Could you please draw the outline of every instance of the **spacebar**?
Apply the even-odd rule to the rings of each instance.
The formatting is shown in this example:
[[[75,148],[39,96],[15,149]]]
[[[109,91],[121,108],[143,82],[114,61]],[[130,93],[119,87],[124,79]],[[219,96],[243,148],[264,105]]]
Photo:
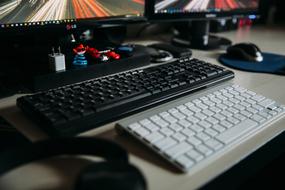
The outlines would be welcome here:
[[[151,95],[151,93],[150,92],[142,91],[144,92],[139,92],[136,94],[131,94],[131,95],[127,97],[123,97],[123,99],[115,101],[116,102],[110,102],[106,104],[103,104],[97,107],[96,110],[98,112],[99,112],[114,108],[115,107],[123,105],[127,103],[130,103],[134,101],[142,99]]]
[[[242,135],[243,135],[251,130],[257,126],[257,123],[252,120],[248,119],[243,121],[237,125],[229,129],[223,133],[219,134],[216,138],[222,142],[226,144],[227,144],[233,141]]]

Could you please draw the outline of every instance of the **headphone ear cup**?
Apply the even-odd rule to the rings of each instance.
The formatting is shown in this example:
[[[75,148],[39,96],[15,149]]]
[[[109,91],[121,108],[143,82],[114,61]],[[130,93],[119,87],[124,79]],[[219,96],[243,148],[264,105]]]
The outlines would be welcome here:
[[[98,163],[92,164],[88,166],[84,169],[80,173],[75,185],[75,190],[132,190],[146,190],[146,180],[138,169],[132,165],[127,164],[129,163],[117,162],[100,162]]]

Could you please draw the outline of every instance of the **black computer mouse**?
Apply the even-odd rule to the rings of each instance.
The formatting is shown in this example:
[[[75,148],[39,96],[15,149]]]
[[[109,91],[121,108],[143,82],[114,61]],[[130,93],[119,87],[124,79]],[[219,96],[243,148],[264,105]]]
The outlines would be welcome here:
[[[261,50],[255,44],[251,43],[238,43],[227,48],[227,55],[229,58],[241,60],[253,62],[262,62],[263,60],[263,58]]]

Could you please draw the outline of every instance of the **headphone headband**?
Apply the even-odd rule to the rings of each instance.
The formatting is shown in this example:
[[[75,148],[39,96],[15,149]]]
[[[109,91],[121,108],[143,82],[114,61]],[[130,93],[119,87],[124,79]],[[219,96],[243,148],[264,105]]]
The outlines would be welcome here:
[[[65,138],[45,140],[27,145],[10,151],[4,152],[0,154],[0,176],[1,176],[10,170],[24,164],[43,159],[61,155],[83,155],[98,156],[104,158],[108,161],[112,161],[128,163],[128,155],[126,151],[122,147],[115,143],[107,140],[102,139],[88,138],[79,137],[77,138]]]

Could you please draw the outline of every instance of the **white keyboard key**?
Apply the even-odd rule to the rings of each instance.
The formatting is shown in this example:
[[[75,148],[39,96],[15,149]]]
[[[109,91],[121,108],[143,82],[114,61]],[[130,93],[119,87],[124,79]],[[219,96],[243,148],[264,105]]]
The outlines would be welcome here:
[[[263,101],[261,100],[265,99],[265,97],[261,95],[256,95],[250,98],[258,102]]]
[[[180,110],[182,114],[187,115],[185,116],[190,116],[194,114],[194,112],[193,112],[186,108],[187,109]]]
[[[230,113],[236,114],[240,111],[234,108],[230,107],[227,111],[232,112]]]
[[[181,120],[177,123],[179,124],[183,127],[186,128],[190,126],[192,124],[190,122],[184,119]]]
[[[242,102],[243,101],[247,99],[243,97],[238,95],[239,96],[235,96],[235,100],[236,99]]]
[[[187,107],[183,105],[181,105],[176,108],[181,111],[182,110],[188,109],[187,108]]]
[[[175,108],[171,108],[173,109],[168,110],[168,113],[173,114],[178,113],[178,110]]]
[[[202,96],[204,97],[198,98],[203,102],[209,100],[208,97]]]
[[[195,106],[188,107],[189,110],[195,112],[195,113],[198,112],[202,111],[202,110],[194,105]]]
[[[220,133],[221,133],[226,130],[226,128],[218,124],[216,126],[215,124],[212,128],[219,132]]]
[[[194,136],[192,136],[187,139],[187,140],[191,145],[196,146],[202,143],[203,142]]]
[[[222,103],[218,104],[217,103],[217,107],[223,110],[227,109],[228,107]]]
[[[145,128],[152,132],[156,131],[160,129],[161,128],[156,125],[152,123],[148,123],[150,124],[144,125]]]
[[[237,114],[235,114],[234,117],[242,121],[243,119],[244,121],[247,117],[244,116],[239,113]]]
[[[278,112],[271,110],[273,111],[269,111],[269,115],[270,113],[273,117],[274,116],[278,114]]]
[[[223,101],[223,104],[227,106],[228,107],[230,107],[234,105],[232,102],[228,101]]]
[[[176,132],[177,132],[183,129],[184,128],[180,125],[175,123],[173,124],[172,124],[168,127],[171,129]]]
[[[136,134],[142,137],[144,137],[149,134],[151,133],[146,129],[142,127],[139,128],[136,128],[134,131]]]
[[[271,105],[275,103],[273,100],[269,99],[266,99],[258,103],[259,105],[266,108]]]
[[[230,98],[229,101],[235,104],[237,104],[241,101],[235,98]]]
[[[204,157],[202,154],[197,151],[193,149],[192,149],[186,153],[186,155],[196,162],[197,162],[201,161]]]
[[[253,97],[252,96],[248,94],[245,92],[240,95],[246,99]]]
[[[252,113],[245,110],[241,111],[240,113],[246,117],[249,117],[253,115]]]
[[[248,103],[253,105],[257,103],[257,102],[251,99],[246,99],[245,101]]]
[[[267,120],[263,117],[257,114],[254,115],[250,118],[257,122],[261,123]]]
[[[197,146],[196,149],[205,156],[208,156],[212,154],[213,152],[211,149],[204,145],[201,144]]]
[[[164,150],[169,148],[177,144],[178,142],[172,138],[170,137],[163,139],[154,143],[154,146],[158,149],[162,151],[164,151]]]
[[[241,105],[247,108],[251,106],[250,104],[244,101],[245,102],[241,102]]]
[[[180,142],[180,143],[166,150],[165,153],[168,157],[175,158],[187,152],[191,149],[193,148],[189,143],[185,142]]]
[[[198,104],[202,102],[201,100],[197,99],[196,99],[192,101],[194,104]]]
[[[160,120],[156,120],[155,123],[162,128],[166,127],[170,124],[168,123],[162,119],[158,119]]]
[[[202,121],[198,123],[201,127],[206,128],[210,128],[212,126],[209,122],[205,121]]]
[[[265,108],[259,105],[253,105],[252,107],[257,110],[260,111],[264,109]]]
[[[164,120],[171,124],[174,123],[176,123],[178,120],[172,116],[170,115],[165,117],[164,116]]]
[[[211,116],[215,114],[215,113],[209,110],[203,110],[202,113],[208,116]]]
[[[205,133],[212,137],[216,137],[214,136],[218,135],[218,132],[211,128],[209,128],[205,130]]]
[[[233,114],[230,112],[225,110],[221,112],[220,113],[227,117],[231,117]]]
[[[172,114],[176,119],[180,120],[186,118],[186,115],[181,114],[183,113],[177,112],[176,113],[172,113]]]
[[[205,141],[206,141],[211,138],[210,136],[203,132],[201,132],[197,134],[196,137],[198,137],[200,140]]]
[[[252,96],[255,96],[257,94],[255,92],[247,90],[246,93]]]
[[[266,110],[266,109],[262,111],[258,113],[258,114],[267,119],[269,119],[273,116],[269,114],[269,110]]]
[[[188,108],[193,106],[195,105],[191,102],[188,102],[184,105],[187,106]]]
[[[207,118],[208,117],[204,114],[199,112],[200,113],[195,114],[194,116],[200,119],[201,120],[203,120]]]
[[[171,115],[167,112],[163,112],[159,114],[160,116],[160,117],[164,118],[168,116],[169,116]]]
[[[132,130],[134,130],[141,127],[142,126],[138,123],[133,123],[129,125],[128,128]]]
[[[228,117],[227,120],[228,121],[233,124],[238,124],[240,121],[239,120],[234,118],[235,117]]]
[[[155,116],[151,116],[149,119],[154,122],[160,119],[162,119],[157,115],[153,115]]]
[[[195,133],[193,130],[189,129],[183,129],[181,132],[187,136],[190,137],[196,134]]]
[[[234,125],[229,122],[225,120],[219,123],[221,124],[221,125],[227,128],[230,128]]]
[[[187,137],[180,132],[179,133],[175,133],[172,137],[179,142],[186,140]]]
[[[222,110],[216,107],[211,107],[210,110],[216,113],[219,113],[221,110],[222,112]]]
[[[208,101],[204,101],[204,105],[205,104],[210,107],[214,106],[216,104],[214,102],[207,100]]]
[[[223,115],[219,113],[218,114],[214,114],[216,115],[212,116],[221,121],[226,119],[227,118]]]
[[[151,124],[151,121],[149,119],[144,119],[139,122],[139,123],[144,126],[148,126],[146,125]]]
[[[242,135],[245,134],[256,127],[258,123],[252,120],[248,119],[243,121],[237,125],[229,129],[223,133],[219,134],[216,138],[222,142],[226,144],[227,144],[233,141]]]
[[[218,121],[220,120],[218,120],[213,117],[209,117],[205,120],[208,122],[213,125],[214,125],[220,122]]]
[[[194,164],[194,162],[188,157],[184,155],[182,155],[178,157],[176,161],[178,164],[185,168],[189,168],[193,166]]]
[[[148,141],[146,142],[154,143],[164,138],[164,134],[163,136],[162,134],[158,132],[153,132],[155,133],[152,133],[144,137],[144,140]]]
[[[205,142],[205,144],[210,148],[216,151],[222,148],[224,145],[218,141],[214,139],[211,139]]]
[[[203,132],[203,128],[196,124],[193,125],[192,124],[190,128],[192,128],[190,129],[196,132],[197,133],[201,132],[202,130]]]
[[[202,109],[203,109],[203,110],[208,108],[208,106],[202,103],[198,103],[197,105],[196,103],[196,106]]]
[[[200,121],[197,117],[193,116],[189,116],[188,118],[187,116],[187,120],[193,123],[196,123]]]
[[[160,132],[166,136],[172,136],[170,135],[174,134],[174,131],[170,129],[167,127],[160,130]]]
[[[232,106],[240,111],[247,109],[243,106],[239,104],[238,104],[234,106]]]
[[[219,99],[215,98],[211,98],[211,101],[217,104],[221,103],[222,101]]]
[[[251,114],[255,114],[259,111],[251,107],[247,108],[246,111],[253,113]]]

